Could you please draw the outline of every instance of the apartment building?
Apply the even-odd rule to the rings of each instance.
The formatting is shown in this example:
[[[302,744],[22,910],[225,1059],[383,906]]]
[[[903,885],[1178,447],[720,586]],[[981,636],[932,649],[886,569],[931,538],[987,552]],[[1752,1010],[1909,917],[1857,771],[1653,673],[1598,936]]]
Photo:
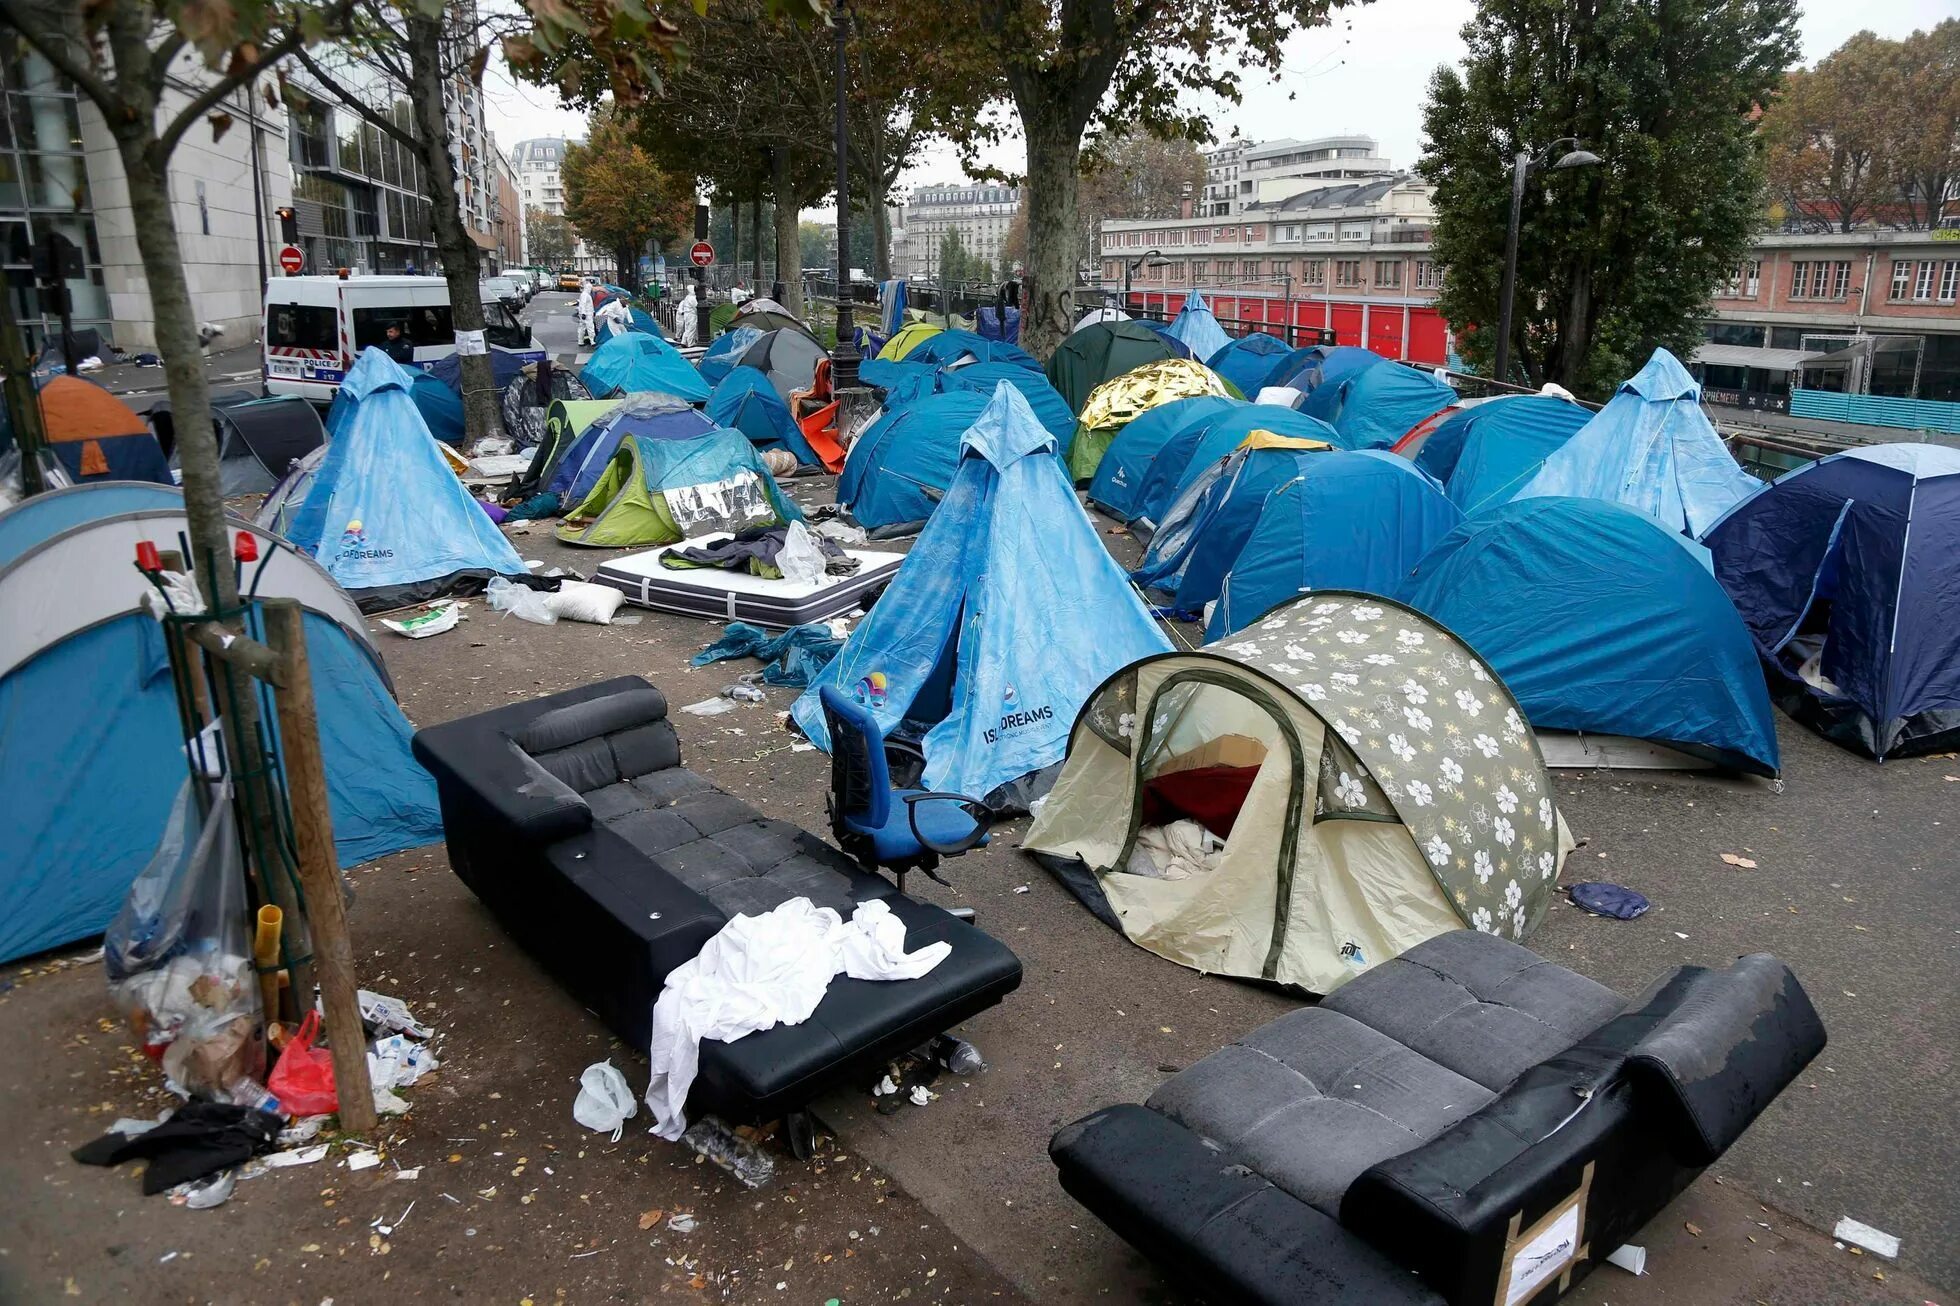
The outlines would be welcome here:
[[[904,235],[902,258],[898,242],[894,241],[893,268],[895,276],[931,278],[938,273],[941,241],[949,231],[958,231],[967,252],[999,268],[1007,232],[1020,201],[1021,188],[987,183],[961,184],[938,183],[916,187],[906,201],[901,225]]]
[[[1389,161],[1381,156],[1378,142],[1370,136],[1354,135],[1299,140],[1288,138],[1260,143],[1231,141],[1204,151],[1207,169],[1206,189],[1197,210],[1200,215],[1214,217],[1237,216],[1259,202],[1275,202],[1309,187],[1333,181],[1386,176],[1394,171]]]

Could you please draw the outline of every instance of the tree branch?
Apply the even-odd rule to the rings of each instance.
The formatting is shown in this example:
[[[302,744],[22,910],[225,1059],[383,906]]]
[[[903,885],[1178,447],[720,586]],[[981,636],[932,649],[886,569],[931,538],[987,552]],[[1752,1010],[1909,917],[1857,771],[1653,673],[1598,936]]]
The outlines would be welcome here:
[[[169,157],[186,131],[222,100],[252,80],[261,72],[289,54],[302,49],[304,40],[297,28],[288,31],[270,45],[261,48],[259,56],[242,68],[236,68],[197,94],[157,136],[164,157]]]
[[[70,34],[55,28],[38,28],[24,16],[24,7],[16,0],[0,0],[0,23],[13,28],[58,71],[93,101],[106,117],[125,108],[113,87],[99,78],[90,65],[76,61],[69,52]]]
[[[422,147],[420,139],[415,135],[403,129],[389,117],[378,112],[350,92],[316,63],[308,53],[301,49],[295,53],[299,63],[331,94],[359,117],[400,143],[413,150],[420,151]]]

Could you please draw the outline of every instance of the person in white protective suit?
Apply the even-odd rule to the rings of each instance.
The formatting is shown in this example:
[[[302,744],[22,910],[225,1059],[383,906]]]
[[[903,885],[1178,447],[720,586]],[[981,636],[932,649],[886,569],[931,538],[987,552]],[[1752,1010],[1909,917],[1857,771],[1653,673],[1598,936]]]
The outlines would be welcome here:
[[[699,343],[698,304],[694,289],[691,285],[676,308],[676,325],[679,342],[682,346],[692,346]]]
[[[630,329],[631,325],[631,316],[627,305],[621,298],[614,296],[598,309],[595,316],[596,330],[608,335]]]
[[[595,310],[593,294],[594,286],[590,278],[582,280],[577,307],[577,321],[578,343],[581,347],[596,344],[596,327]]]

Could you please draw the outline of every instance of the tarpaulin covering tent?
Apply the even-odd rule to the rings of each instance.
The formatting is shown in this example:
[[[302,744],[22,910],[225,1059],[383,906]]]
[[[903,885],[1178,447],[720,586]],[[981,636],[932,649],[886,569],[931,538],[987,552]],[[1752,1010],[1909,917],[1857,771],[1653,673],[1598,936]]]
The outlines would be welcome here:
[[[1748,631],[1711,571],[1705,549],[1637,511],[1601,499],[1519,498],[1464,520],[1417,565],[1398,595],[1466,639],[1500,673],[1535,728],[1646,740],[1732,770],[1774,776],[1779,764],[1771,704]]]
[[[1137,516],[1141,493],[1151,467],[1162,447],[1187,425],[1202,425],[1218,414],[1241,405],[1239,400],[1214,395],[1172,400],[1149,410],[1122,427],[1107,447],[1088,488],[1088,498],[1127,524]]]
[[[1018,343],[1021,327],[1022,314],[1018,306],[1008,305],[1004,306],[982,305],[976,311],[976,331],[987,339]]]
[[[886,407],[852,445],[837,487],[838,502],[866,529],[882,529],[926,520],[949,487],[960,462],[964,435],[986,409],[992,396],[957,389],[949,393],[924,395]]]
[[[710,386],[673,346],[655,336],[630,331],[604,341],[593,352],[579,375],[582,383],[593,397],[608,398],[643,392],[667,393],[691,403],[705,401],[710,392]]]
[[[1569,400],[1547,395],[1503,396],[1451,411],[1415,443],[1398,443],[1395,450],[1444,485],[1451,502],[1466,512],[1507,501],[1509,493],[1522,485],[1523,478],[1592,419],[1591,410]]]
[[[1136,368],[1099,385],[1081,407],[1077,426],[1066,450],[1071,475],[1079,484],[1093,477],[1108,446],[1126,424],[1144,412],[1177,399],[1206,396],[1239,398],[1227,383],[1203,364],[1187,359],[1170,359]]]
[[[999,807],[1024,807],[1035,795],[1025,780],[1062,759],[1069,724],[1093,687],[1128,662],[1170,647],[1106,550],[1053,455],[1054,442],[1016,390],[1003,383],[962,437],[960,464],[949,489],[886,591],[791,711],[798,726],[822,749],[830,746],[818,695],[826,684],[859,699],[885,734],[923,730],[924,789],[964,793]]]
[[[1300,403],[1300,411],[1329,423],[1342,434],[1344,448],[1389,448],[1419,423],[1456,401],[1456,391],[1431,373],[1398,363],[1385,363],[1381,366],[1365,367],[1337,380],[1325,380],[1314,388]]]
[[[492,574],[529,575],[523,562],[447,465],[409,395],[411,376],[375,347],[364,351],[341,385],[339,399],[345,406],[303,500],[291,514],[291,544],[319,562],[365,611],[381,611],[467,588],[479,588]]]
[[[1010,362],[985,362],[935,369],[934,386],[941,394],[964,390],[990,397],[999,383],[1004,382],[1018,390],[1043,426],[1056,437],[1059,449],[1065,452],[1076,421],[1066,402],[1041,371]]]
[[[1221,585],[1205,634],[1214,641],[1256,622],[1273,608],[1307,591],[1341,589],[1383,594],[1397,592],[1410,570],[1461,521],[1462,515],[1426,475],[1398,456],[1375,450],[1320,453],[1302,465],[1300,477],[1273,490]]]
[[[1330,590],[1301,599],[1226,641],[1133,662],[1098,687],[1074,722],[1065,764],[1022,843],[1105,923],[1150,952],[1206,973],[1260,979],[1322,993],[1436,935],[1464,927],[1523,938],[1547,913],[1570,842],[1542,758],[1517,706],[1476,650],[1418,613],[1376,596]],[[1172,862],[1153,851],[1194,826],[1223,844],[1214,852]]]
[[[1828,456],[1787,473],[1720,519],[1702,538],[1713,557],[1717,577],[1731,596],[1771,675],[1773,693],[1789,713],[1834,741],[1880,758],[1949,750],[1960,740],[1960,450],[1925,444],[1881,444]]]
[[[611,461],[621,441],[630,436],[667,440],[691,439],[714,428],[714,422],[675,396],[658,393],[633,395],[593,420],[568,448],[545,488],[559,494],[566,510],[580,503],[590,492]]]
[[[776,330],[789,330],[803,335],[815,342],[815,337],[805,323],[790,313],[782,304],[768,297],[756,296],[735,307],[729,322],[730,328],[746,326],[757,328],[765,332]]]
[[[568,513],[557,534],[563,542],[598,547],[652,547],[723,531],[732,533],[801,520],[801,513],[781,492],[754,447],[741,433],[718,428],[688,439],[658,439],[632,435],[621,442],[591,492]]]
[[[1357,372],[1385,364],[1388,360],[1368,349],[1354,346],[1327,346],[1317,345],[1296,349],[1288,356],[1277,361],[1266,377],[1264,385],[1296,389],[1304,396],[1326,383],[1340,380]]]
[[[1194,359],[1205,360],[1222,350],[1229,342],[1229,338],[1209,308],[1200,290],[1194,288],[1189,291],[1178,315],[1169,325],[1168,333],[1184,343]]]
[[[789,408],[763,373],[746,365],[736,367],[717,385],[704,410],[713,425],[740,431],[760,448],[785,448],[805,467],[822,467],[827,462],[811,445],[790,415]]]
[[[996,339],[989,339],[969,330],[951,329],[938,332],[920,342],[905,355],[906,361],[946,366],[967,363],[1008,363],[1039,371],[1041,364],[1016,344]]]
[[[1253,332],[1232,340],[1207,359],[1207,365],[1249,399],[1256,396],[1281,357],[1291,352],[1286,344],[1277,337],[1259,332]]]
[[[909,353],[926,340],[940,333],[944,328],[927,322],[913,322],[900,327],[881,347],[876,356],[880,360],[897,361],[906,359]]]
[[[828,358],[822,347],[808,333],[777,329],[765,332],[738,356],[738,364],[758,370],[766,376],[786,405],[792,404],[795,392],[811,390],[818,366]]]
[[[50,449],[77,484],[105,481],[144,481],[167,485],[174,483],[165,455],[150,427],[127,404],[102,387],[78,376],[54,375],[39,384],[38,395],[45,438]],[[11,429],[3,446],[12,445]]]
[[[568,452],[593,422],[619,405],[621,400],[560,400],[554,401],[546,411],[543,438],[535,449],[529,469],[511,486],[512,495],[526,497],[547,488],[556,475]]]
[[[1203,419],[1181,425],[1159,449],[1138,492],[1134,521],[1153,531],[1184,491],[1206,470],[1229,455],[1256,432],[1319,443],[1330,449],[1343,447],[1338,434],[1324,423],[1288,408],[1267,404],[1242,404]]]
[[[1761,483],[1740,468],[1699,406],[1701,388],[1669,352],[1658,348],[1640,372],[1620,386],[1613,399],[1547,459],[1513,497],[1570,496],[1600,499],[1632,507],[1689,536],[1698,537],[1726,511],[1761,488]]]
[[[1107,381],[1146,364],[1179,357],[1178,349],[1163,336],[1134,321],[1128,321],[1095,323],[1074,330],[1053,353],[1045,369],[1050,381],[1069,404],[1072,412],[1079,414],[1094,389]]]
[[[697,367],[705,381],[711,386],[718,383],[734,367],[738,365],[741,355],[764,334],[759,327],[741,326],[730,330],[715,338],[702,355]]]
[[[0,784],[19,797],[0,826],[0,962],[101,933],[161,840],[172,802],[185,778],[180,717],[158,622],[137,607],[149,583],[130,563],[140,540],[171,550],[189,529],[180,492],[163,486],[107,482],[40,494],[0,516],[0,686]],[[386,671],[355,605],[318,566],[275,536],[234,521],[230,528],[256,534],[261,561],[243,572],[247,598],[294,597],[303,607],[337,855],[344,866],[440,840],[442,830],[434,783],[410,755],[412,728],[392,699]]]

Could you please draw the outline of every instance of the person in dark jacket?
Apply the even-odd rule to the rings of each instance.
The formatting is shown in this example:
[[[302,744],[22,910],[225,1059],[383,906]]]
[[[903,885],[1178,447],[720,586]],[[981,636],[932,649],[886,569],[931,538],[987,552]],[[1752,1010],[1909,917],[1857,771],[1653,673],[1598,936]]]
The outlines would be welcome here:
[[[406,338],[400,323],[390,323],[387,327],[383,346],[384,351],[392,360],[402,364],[412,364],[414,360],[414,345]]]

